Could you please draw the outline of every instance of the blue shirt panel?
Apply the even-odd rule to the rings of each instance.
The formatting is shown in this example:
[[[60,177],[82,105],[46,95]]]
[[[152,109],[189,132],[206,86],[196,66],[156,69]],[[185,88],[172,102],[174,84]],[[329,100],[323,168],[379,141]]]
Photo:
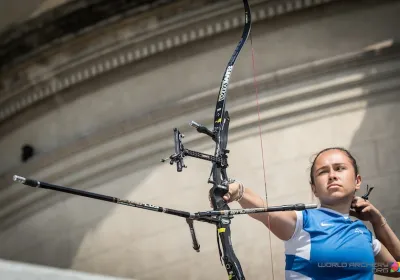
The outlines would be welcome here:
[[[306,250],[309,250],[309,259],[299,256],[286,254],[286,265],[285,269],[293,271],[312,279],[344,279],[348,280],[353,279],[373,279],[374,267],[375,262],[372,243],[373,239],[372,234],[364,224],[360,221],[353,221],[347,216],[329,209],[319,208],[302,211],[303,221],[303,226],[302,230],[306,232],[301,238],[309,238],[309,244]]]

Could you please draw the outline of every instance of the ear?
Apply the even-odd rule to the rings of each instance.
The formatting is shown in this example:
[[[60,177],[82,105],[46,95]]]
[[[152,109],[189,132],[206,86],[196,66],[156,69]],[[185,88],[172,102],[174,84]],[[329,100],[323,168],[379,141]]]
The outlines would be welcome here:
[[[316,188],[314,184],[310,183],[311,189],[313,193],[317,198],[318,196],[316,190]]]
[[[355,189],[356,191],[360,189],[361,187],[362,179],[360,175],[359,174],[356,176],[355,185]]]

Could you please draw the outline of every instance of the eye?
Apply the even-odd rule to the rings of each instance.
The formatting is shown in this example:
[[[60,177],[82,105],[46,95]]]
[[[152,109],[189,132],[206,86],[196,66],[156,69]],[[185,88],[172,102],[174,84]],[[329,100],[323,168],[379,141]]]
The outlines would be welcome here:
[[[318,175],[320,175],[327,172],[327,170],[322,170],[318,172]]]
[[[337,169],[337,170],[341,171],[339,170],[344,170],[347,168],[344,166],[338,166]]]

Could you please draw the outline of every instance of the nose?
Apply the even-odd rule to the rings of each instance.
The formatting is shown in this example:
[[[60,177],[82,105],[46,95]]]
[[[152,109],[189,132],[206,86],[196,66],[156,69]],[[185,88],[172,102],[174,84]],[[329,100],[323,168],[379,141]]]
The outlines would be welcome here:
[[[334,169],[330,169],[329,175],[329,179],[330,181],[334,181],[337,180],[337,175]]]

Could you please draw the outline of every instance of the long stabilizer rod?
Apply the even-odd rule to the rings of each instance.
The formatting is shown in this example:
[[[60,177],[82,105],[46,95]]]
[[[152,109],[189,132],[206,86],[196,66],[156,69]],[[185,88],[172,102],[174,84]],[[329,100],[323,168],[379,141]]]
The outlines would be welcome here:
[[[317,204],[293,204],[260,208],[236,209],[218,211],[218,210],[205,211],[193,213],[169,208],[162,207],[146,203],[136,202],[128,200],[124,200],[119,198],[96,193],[76,189],[53,184],[48,183],[15,175],[14,174],[13,180],[22,184],[33,187],[38,188],[48,189],[90,198],[104,201],[128,206],[140,208],[147,210],[169,214],[203,222],[214,223],[218,222],[218,216],[225,215],[251,214],[258,213],[295,210],[300,211],[306,209],[317,208]]]
[[[134,207],[140,208],[157,212],[161,212],[165,213],[186,218],[194,218],[195,214],[185,211],[183,211],[162,207],[146,203],[136,202],[128,200],[124,200],[119,198],[96,193],[80,190],[76,189],[48,183],[32,179],[21,177],[23,176],[14,175],[13,178],[14,181],[31,187],[38,188],[48,189],[71,194],[81,196],[113,203]],[[217,219],[213,219],[210,217],[205,217],[197,220],[206,222],[215,223]]]

